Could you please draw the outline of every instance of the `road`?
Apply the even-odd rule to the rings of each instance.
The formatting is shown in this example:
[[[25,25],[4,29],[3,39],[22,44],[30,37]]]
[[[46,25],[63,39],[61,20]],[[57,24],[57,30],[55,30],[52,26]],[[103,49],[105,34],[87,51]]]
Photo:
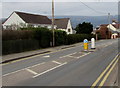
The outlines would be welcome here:
[[[105,40],[97,41],[96,44],[96,48],[95,50],[91,50],[88,52],[84,52],[83,50],[83,46],[82,44],[78,46],[65,49],[58,51],[54,51],[48,54],[43,55],[39,55],[29,58],[25,58],[21,60],[12,62],[13,63],[6,64],[2,66],[3,72],[3,78],[2,76],[3,82],[3,86],[102,86],[109,76],[110,72],[110,69],[112,72],[112,67],[113,69],[116,64],[118,59],[118,40],[116,39],[114,40]]]

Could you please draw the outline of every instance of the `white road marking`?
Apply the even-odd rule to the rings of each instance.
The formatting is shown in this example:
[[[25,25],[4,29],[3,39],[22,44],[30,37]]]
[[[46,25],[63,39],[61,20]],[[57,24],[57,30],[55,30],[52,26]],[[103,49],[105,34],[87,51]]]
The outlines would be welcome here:
[[[67,56],[69,57],[78,58],[74,56],[69,55],[71,56]]]
[[[45,71],[41,73],[34,76],[32,77],[35,78],[44,74],[53,70],[66,64],[68,63],[66,62],[62,64],[52,68]]]
[[[35,75],[39,74],[38,73],[30,69],[26,68],[27,71]]]
[[[44,64],[46,62],[42,62],[44,63],[37,64],[26,68],[22,69],[12,72],[2,75],[4,76],[8,76],[8,75],[16,73],[24,70],[29,68],[33,67]]]
[[[87,55],[91,53],[90,51],[89,53],[82,55],[76,58],[78,59]]]
[[[62,64],[62,63],[55,61],[51,61],[57,64]]]
[[[26,68],[29,68],[27,69],[35,67],[39,65],[45,64],[45,62],[41,62],[43,63],[37,64]]]
[[[45,56],[42,56],[46,58],[50,57],[50,55],[49,55]]]
[[[60,57],[61,58],[67,57],[71,55],[76,54],[78,52],[73,52],[75,53],[70,54]]]

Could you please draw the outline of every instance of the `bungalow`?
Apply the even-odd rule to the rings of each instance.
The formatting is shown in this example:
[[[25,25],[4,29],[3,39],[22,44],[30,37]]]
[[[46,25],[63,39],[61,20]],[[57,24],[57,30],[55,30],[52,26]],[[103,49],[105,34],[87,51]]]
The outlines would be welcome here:
[[[46,16],[33,14],[21,12],[15,11],[4,21],[2,27],[3,25],[3,29],[8,29],[17,30],[19,28],[31,26],[29,27],[45,27],[49,29],[53,28],[52,27],[52,23],[51,19],[50,19]],[[69,34],[72,34],[73,32],[71,22],[69,18],[63,18],[61,19],[55,19],[55,22],[54,29],[66,31],[68,35]]]
[[[22,27],[26,27],[30,26],[35,27],[45,27],[51,29],[52,25],[50,24],[52,24],[50,19],[46,16],[33,14],[21,12],[14,11],[6,20],[3,24],[3,29],[10,29],[15,30],[19,28],[20,27],[21,28]]]

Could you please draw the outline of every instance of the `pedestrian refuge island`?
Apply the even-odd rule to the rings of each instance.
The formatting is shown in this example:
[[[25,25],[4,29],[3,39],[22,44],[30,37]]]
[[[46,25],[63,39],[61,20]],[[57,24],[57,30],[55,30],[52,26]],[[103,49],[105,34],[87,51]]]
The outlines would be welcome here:
[[[84,51],[89,51],[89,47],[88,40],[86,39],[84,39],[83,44],[84,42],[83,46],[84,44]],[[91,38],[91,50],[92,50],[96,49],[95,44],[95,38]]]

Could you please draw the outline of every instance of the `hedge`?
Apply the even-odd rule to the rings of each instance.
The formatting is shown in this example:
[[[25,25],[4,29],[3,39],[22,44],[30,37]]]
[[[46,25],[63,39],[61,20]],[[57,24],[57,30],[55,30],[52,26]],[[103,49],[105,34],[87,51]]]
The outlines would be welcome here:
[[[90,34],[69,34],[71,35],[67,35],[67,43],[65,43],[69,45],[70,44],[78,43],[79,42],[83,42],[84,39],[88,39],[89,40],[94,37],[95,39],[95,36]]]
[[[2,30],[2,40],[4,41],[9,40],[13,40],[26,39],[32,39],[33,37],[33,31],[29,30]]]
[[[21,29],[23,30],[7,30],[3,31],[3,38],[2,36],[3,42],[2,41],[3,50],[3,54],[18,53],[20,52],[32,50],[42,48],[50,47],[50,42],[52,42],[53,37],[52,32],[53,31],[46,28],[34,28],[30,29],[26,28]],[[57,30],[55,30],[55,46],[66,45],[72,44],[80,42],[83,42],[84,39],[88,39],[89,41],[92,37],[96,37],[90,34],[73,34],[67,35],[65,31]]]
[[[55,44],[56,46],[65,45],[66,44],[67,36],[66,32],[64,31],[59,30],[55,30]]]
[[[6,54],[17,53],[26,51],[38,49],[41,48],[39,46],[39,42],[36,40],[9,40],[7,41],[3,41],[2,44],[3,45],[2,48],[2,54],[5,55]]]
[[[39,29],[35,29],[34,32],[34,39],[37,39],[39,42],[40,47],[44,48],[49,47],[50,47],[50,43],[52,40],[51,41],[52,35],[52,34],[50,30],[46,28],[41,28]]]

